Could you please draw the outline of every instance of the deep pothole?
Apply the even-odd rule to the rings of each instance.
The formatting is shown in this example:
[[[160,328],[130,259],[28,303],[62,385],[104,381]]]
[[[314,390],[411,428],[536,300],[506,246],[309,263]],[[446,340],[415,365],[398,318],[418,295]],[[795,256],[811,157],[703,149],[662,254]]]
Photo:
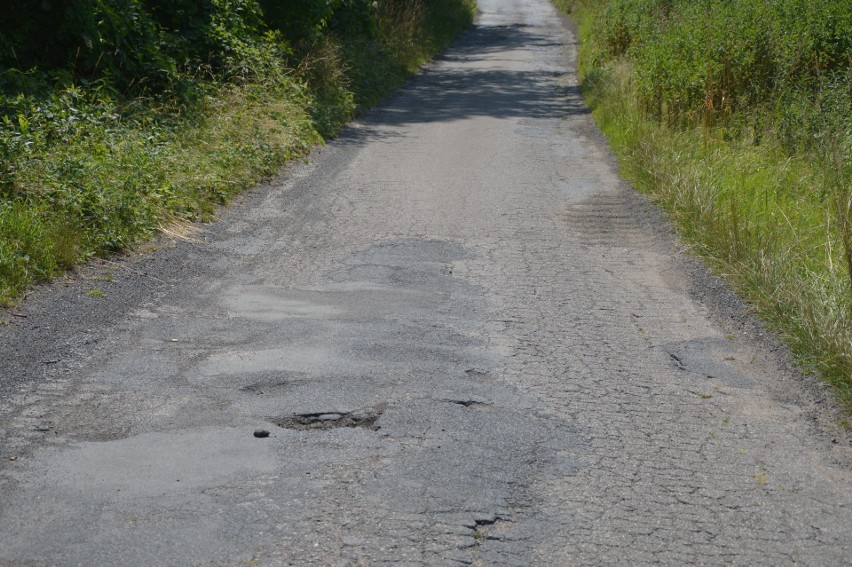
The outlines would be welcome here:
[[[360,409],[349,412],[340,412],[334,411],[298,414],[269,419],[273,423],[282,428],[297,430],[330,429],[339,428],[364,428],[377,431],[380,427],[375,424],[386,408],[386,404],[380,404],[372,407]]]

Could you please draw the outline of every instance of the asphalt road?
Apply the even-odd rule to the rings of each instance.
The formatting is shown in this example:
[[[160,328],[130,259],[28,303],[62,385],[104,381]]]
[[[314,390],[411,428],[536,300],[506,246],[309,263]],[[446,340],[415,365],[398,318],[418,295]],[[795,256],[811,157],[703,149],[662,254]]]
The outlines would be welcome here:
[[[831,426],[836,417],[821,388],[790,370],[783,355],[731,294],[684,253],[660,214],[618,178],[616,164],[579,97],[573,66],[576,38],[545,0],[480,0],[483,15],[449,52],[390,100],[280,179],[252,192],[188,240],[159,240],[159,249],[87,267],[74,279],[39,288],[18,308],[1,314],[0,345],[0,565],[633,565],[637,564],[844,565],[852,558],[852,472],[849,437]]]

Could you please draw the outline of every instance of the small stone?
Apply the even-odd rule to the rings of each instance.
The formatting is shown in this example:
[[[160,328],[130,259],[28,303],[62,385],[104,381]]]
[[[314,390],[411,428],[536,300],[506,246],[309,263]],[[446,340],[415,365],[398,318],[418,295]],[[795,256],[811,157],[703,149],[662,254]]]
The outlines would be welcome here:
[[[10,456],[9,459],[11,461],[17,461],[18,457],[16,456]]]
[[[268,430],[260,428],[254,430],[254,437],[259,438],[264,438],[269,437],[270,433]]]

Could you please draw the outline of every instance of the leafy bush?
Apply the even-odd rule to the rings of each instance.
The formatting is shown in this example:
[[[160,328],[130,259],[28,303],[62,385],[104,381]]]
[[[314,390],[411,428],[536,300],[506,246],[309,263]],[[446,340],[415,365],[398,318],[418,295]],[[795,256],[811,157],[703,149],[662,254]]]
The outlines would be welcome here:
[[[166,84],[174,71],[173,61],[158,50],[159,28],[139,0],[55,0],[44,2],[30,2],[23,0],[9,0],[14,4],[0,13],[0,65],[6,68],[0,86],[9,93],[19,89],[39,88],[52,81],[62,84],[80,83],[85,84],[100,79],[120,89],[135,87],[136,92],[148,86],[160,88]],[[50,44],[45,44],[43,37],[51,37]]]
[[[295,42],[317,39],[328,25],[335,11],[341,5],[341,0],[329,0],[325,1],[309,0],[289,0],[285,2],[278,0],[260,0],[263,11],[270,26],[281,31],[286,37]]]

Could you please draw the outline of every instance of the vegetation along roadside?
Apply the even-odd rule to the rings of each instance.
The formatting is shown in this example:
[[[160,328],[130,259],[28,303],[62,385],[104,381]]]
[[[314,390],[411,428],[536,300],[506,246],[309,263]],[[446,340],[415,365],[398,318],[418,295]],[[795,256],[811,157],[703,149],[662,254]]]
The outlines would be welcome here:
[[[286,161],[306,153],[311,146],[334,134],[345,122],[392,90],[473,21],[475,0],[52,0],[48,2],[12,1],[0,14],[0,304],[11,305],[32,284],[49,278],[90,257],[123,250],[163,227],[186,220],[206,219],[228,197],[273,173]],[[48,46],[39,38],[52,37]]]
[[[579,67],[584,98],[620,159],[623,174],[640,190],[650,193],[668,211],[689,243],[754,304],[788,343],[801,365],[833,383],[846,410],[852,411],[852,51],[852,4],[845,0],[595,0],[553,0],[578,25],[581,42]]]

